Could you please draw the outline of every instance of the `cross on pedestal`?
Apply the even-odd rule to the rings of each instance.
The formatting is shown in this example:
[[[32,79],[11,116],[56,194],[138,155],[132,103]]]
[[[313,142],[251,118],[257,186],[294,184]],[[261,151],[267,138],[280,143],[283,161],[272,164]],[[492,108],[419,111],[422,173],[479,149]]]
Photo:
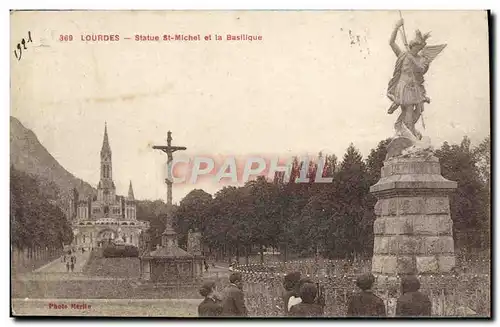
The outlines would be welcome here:
[[[167,185],[167,212],[166,231],[171,228],[171,223],[172,201],[172,186],[173,182],[172,179],[171,164],[173,160],[173,153],[177,151],[185,150],[188,148],[181,146],[171,146],[172,139],[172,135],[171,131],[168,131],[167,136],[167,145],[165,146],[161,145],[157,145],[153,146],[153,150],[154,149],[160,150],[166,153],[168,158],[167,163],[168,177],[164,180]]]

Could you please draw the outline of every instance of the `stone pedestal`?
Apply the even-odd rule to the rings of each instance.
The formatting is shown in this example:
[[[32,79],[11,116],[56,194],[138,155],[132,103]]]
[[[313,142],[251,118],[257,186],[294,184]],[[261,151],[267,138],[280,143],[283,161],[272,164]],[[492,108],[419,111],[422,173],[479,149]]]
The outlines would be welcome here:
[[[430,152],[417,155],[401,156],[390,158],[384,162],[379,182],[370,188],[370,192],[376,196],[378,201],[375,207],[376,219],[374,226],[374,252],[372,262],[372,272],[376,275],[394,276],[409,274],[440,274],[449,272],[455,266],[454,245],[448,193],[457,188],[457,183],[445,179],[441,174],[439,160]]]
[[[194,255],[185,251],[178,246],[178,242],[177,235],[170,224],[167,221],[167,226],[162,235],[162,246],[151,252],[146,252],[140,257],[141,267],[141,276],[142,280],[158,283],[177,283],[194,282],[202,276],[202,270],[198,267],[202,266],[203,256]]]
[[[201,240],[202,236],[200,232],[194,232],[193,230],[189,230],[188,234],[187,247],[187,252],[197,256],[201,256],[202,254]]]

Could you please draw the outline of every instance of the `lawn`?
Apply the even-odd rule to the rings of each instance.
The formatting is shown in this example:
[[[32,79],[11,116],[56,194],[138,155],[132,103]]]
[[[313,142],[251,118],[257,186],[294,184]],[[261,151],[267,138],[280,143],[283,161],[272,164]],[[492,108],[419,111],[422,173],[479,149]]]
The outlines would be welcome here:
[[[83,268],[83,273],[88,276],[105,277],[123,278],[132,279],[136,279],[140,277],[140,263],[139,258],[108,258],[93,256],[92,255],[84,269]]]

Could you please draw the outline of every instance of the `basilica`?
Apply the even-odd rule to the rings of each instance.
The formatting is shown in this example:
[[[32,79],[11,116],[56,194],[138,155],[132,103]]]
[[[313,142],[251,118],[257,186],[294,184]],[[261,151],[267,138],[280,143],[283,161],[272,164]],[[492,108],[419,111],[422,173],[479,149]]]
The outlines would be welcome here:
[[[112,176],[112,154],[109,142],[107,130],[107,126],[105,124],[103,142],[100,154],[100,180],[97,186],[97,194],[89,195],[78,194],[75,189],[70,205],[70,215],[72,220],[73,234],[73,246],[79,249],[83,248],[88,250],[106,245],[110,242],[130,244],[139,247],[141,234],[146,232],[149,227],[149,222],[137,220],[136,213],[136,204],[131,181],[130,183],[127,197],[116,195],[116,188]]]

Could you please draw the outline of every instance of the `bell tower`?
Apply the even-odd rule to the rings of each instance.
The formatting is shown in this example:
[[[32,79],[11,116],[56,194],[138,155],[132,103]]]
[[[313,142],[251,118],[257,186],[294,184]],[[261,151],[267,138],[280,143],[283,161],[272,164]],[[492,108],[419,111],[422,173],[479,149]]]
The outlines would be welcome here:
[[[101,162],[100,167],[100,180],[98,186],[98,200],[104,202],[108,204],[113,202],[115,195],[116,189],[112,177],[112,154],[109,142],[107,130],[107,125],[105,122],[104,135],[103,142],[100,154],[100,158]],[[105,212],[106,215],[106,209]]]

